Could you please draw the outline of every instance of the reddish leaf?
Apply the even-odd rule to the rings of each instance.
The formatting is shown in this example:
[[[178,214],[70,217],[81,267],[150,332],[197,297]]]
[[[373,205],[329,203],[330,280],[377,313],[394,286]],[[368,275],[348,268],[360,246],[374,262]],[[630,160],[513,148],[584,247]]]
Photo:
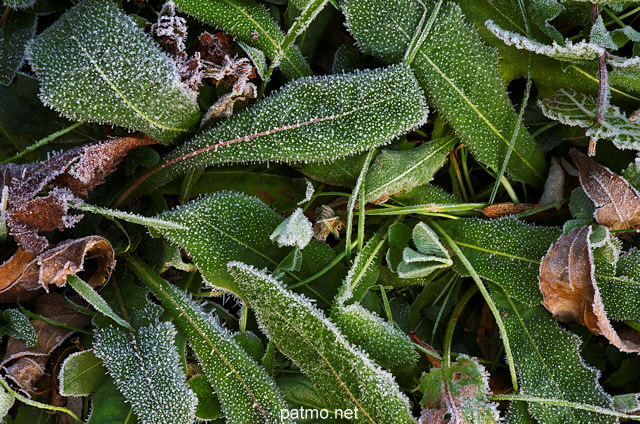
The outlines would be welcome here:
[[[79,239],[64,241],[57,246],[38,255],[26,251],[21,248],[7,261],[0,266],[0,303],[23,301],[36,297],[48,290],[50,285],[64,286],[68,275],[76,274],[83,271],[87,257],[96,261],[96,268],[88,279],[88,283],[94,287],[104,284],[109,278],[115,264],[113,248],[106,239],[96,236],[90,236]]]
[[[570,153],[578,169],[580,182],[584,190],[597,207],[594,216],[598,224],[605,226],[612,230],[632,229],[640,229],[640,194],[631,186],[627,180],[589,158],[573,148]]]

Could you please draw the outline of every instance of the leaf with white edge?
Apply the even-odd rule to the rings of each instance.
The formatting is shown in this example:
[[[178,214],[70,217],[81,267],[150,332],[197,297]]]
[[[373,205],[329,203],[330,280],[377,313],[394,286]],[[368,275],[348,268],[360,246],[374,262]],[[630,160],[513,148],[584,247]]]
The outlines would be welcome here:
[[[128,329],[132,329],[131,325],[115,313],[106,301],[97,293],[93,287],[75,275],[67,275],[67,282],[78,294],[98,311],[110,318],[123,327]]]
[[[312,73],[307,63],[296,46],[292,44],[283,52],[281,48],[285,35],[276,24],[265,7],[254,0],[173,0],[180,10],[206,23],[219,28],[243,42],[264,52],[268,58],[272,60],[281,55],[280,68],[287,78],[293,78],[312,75]]]
[[[497,69],[497,58],[494,52],[484,45],[476,31],[466,23],[458,5],[454,4],[444,4],[433,22],[429,35],[417,52],[411,66],[418,80],[433,104],[447,119],[457,134],[470,149],[478,160],[485,163],[495,170],[499,170],[517,125],[520,127],[506,172],[514,178],[538,186],[543,185],[546,165],[544,156],[527,130],[520,125]],[[419,3],[411,0],[401,0],[390,2],[379,0],[344,0],[342,4],[349,29],[363,51],[386,60],[396,60],[403,55],[413,36],[423,11]]]
[[[62,364],[58,378],[60,384],[59,388],[61,396],[82,396],[94,393],[103,385],[106,379],[106,370],[100,359],[96,357],[92,349],[76,352],[68,356]]]
[[[375,284],[377,280],[381,263],[381,256],[384,251],[387,235],[387,229],[384,225],[364,246],[362,250],[356,256],[350,269],[339,290],[333,301],[333,306],[345,306],[362,300],[369,288]]]
[[[15,402],[15,397],[10,393],[2,387],[0,387],[0,417],[6,417],[9,411],[13,406]]]
[[[118,391],[113,381],[110,380],[96,392],[92,398],[92,406],[90,415],[85,424],[112,424],[116,423],[137,424],[138,421],[132,412],[132,408]]]
[[[496,403],[490,402],[488,397],[490,393],[489,382],[489,372],[474,358],[461,354],[457,361],[445,368],[433,368],[421,377],[420,388],[423,394],[422,405],[421,423],[433,423],[446,421],[445,416],[449,419],[451,423],[468,424],[482,424],[500,423],[500,418]]]
[[[30,62],[41,83],[41,98],[43,102],[71,119],[77,120],[105,122],[144,132],[163,142],[169,142],[187,132],[198,120],[200,115],[196,93],[181,83],[175,65],[139,27],[112,2],[99,0],[82,0],[36,38],[30,48]]]
[[[299,79],[289,83],[276,93],[254,106],[235,115],[189,141],[167,156],[166,162],[145,174],[136,184],[144,182],[147,187],[155,186],[195,168],[215,164],[259,161],[292,162],[325,161],[359,152],[388,143],[393,139],[423,124],[426,119],[428,111],[424,94],[410,69],[402,64],[389,67],[352,73]],[[136,188],[134,184],[123,197],[129,196]]]
[[[158,322],[152,324],[141,326],[132,331],[110,324],[101,325],[94,330],[95,339],[94,350],[97,357],[102,359],[108,372],[114,379],[119,390],[132,406],[139,420],[143,423],[155,423],[162,422],[178,424],[189,424],[193,422],[197,400],[196,396],[186,383],[186,375],[180,365],[179,355],[174,342],[176,335],[176,328],[170,322]]]
[[[272,277],[245,264],[231,261],[228,266],[238,285],[245,294],[248,302],[256,315],[261,328],[285,355],[291,358],[337,408],[355,410],[355,423],[416,423],[411,414],[408,400],[389,373],[383,370],[347,341],[332,322],[306,298],[288,290]]]
[[[252,423],[273,422],[292,424],[292,420],[286,419],[279,421],[280,411],[286,408],[286,404],[266,370],[257,364],[233,339],[232,335],[210,316],[204,313],[197,304],[184,293],[157,275],[149,266],[135,258],[129,258],[129,264],[133,270],[162,303],[186,336],[200,362],[204,372],[217,394],[228,423]]]
[[[450,267],[453,262],[447,250],[440,242],[437,235],[427,224],[420,222],[414,228],[412,232],[412,239],[417,251],[407,246],[402,253],[402,260],[397,267],[397,273],[402,278],[413,278],[424,277],[429,275],[438,269]]]
[[[252,62],[254,66],[259,77],[263,79],[266,74],[268,66],[267,64],[266,57],[263,51],[257,48],[251,46],[243,42],[238,40],[237,43],[245,52]]]
[[[25,339],[27,347],[31,348],[37,344],[38,338],[37,334],[32,324],[27,316],[17,309],[8,309],[3,312],[3,319],[8,323],[0,328],[0,335],[8,335],[15,338]]]
[[[13,79],[17,71],[23,64],[25,57],[27,43],[34,37],[37,23],[37,19],[36,15],[19,11],[12,11],[8,16],[0,30],[0,84],[5,85],[9,85]]]
[[[537,42],[522,35],[503,29],[491,20],[486,21],[487,28],[498,38],[508,45],[524,50],[551,57],[558,60],[571,61],[593,61],[606,52],[605,48],[597,44],[587,42],[583,40],[575,44],[568,39],[565,46],[560,45],[554,41],[552,45],[547,45]]]
[[[613,40],[609,31],[607,30],[604,22],[602,16],[598,16],[597,20],[593,24],[590,33],[589,39],[591,43],[601,46],[607,49],[613,50],[617,50],[618,48],[617,44]]]
[[[595,140],[602,139],[609,139],[620,149],[627,149],[640,150],[640,123],[631,120],[617,107],[609,105],[600,124],[595,122],[595,117],[597,113],[597,99],[571,90],[561,89],[552,96],[537,102],[545,116],[570,126],[578,126],[587,129],[585,134]]]
[[[22,9],[27,8],[33,6],[36,2],[38,0],[4,0],[3,3],[4,4],[10,7],[18,9]]]
[[[287,246],[296,246],[300,249],[304,249],[313,237],[313,225],[305,216],[301,208],[297,208],[290,216],[280,223],[269,238],[280,247]]]
[[[367,310],[359,303],[354,303],[347,306],[340,306],[332,308],[330,317],[344,336],[350,343],[360,346],[368,355],[372,359],[384,368],[390,371],[395,375],[401,375],[410,373],[415,370],[419,356],[415,349],[415,345],[406,334],[401,331],[388,321],[383,319],[374,313]]]
[[[390,196],[410,191],[414,187],[428,183],[432,180],[437,170],[444,165],[450,149],[455,145],[455,137],[445,137],[423,144],[422,146],[411,149],[398,151],[386,149],[381,152],[370,166],[366,177],[364,186],[365,198],[367,202],[378,203],[384,203]]]
[[[613,406],[612,398],[603,390],[598,381],[600,375],[599,371],[586,365],[579,353],[581,342],[578,337],[560,328],[555,321],[542,306],[527,306],[505,295],[500,289],[492,290],[492,294],[503,318],[512,349],[513,357],[520,380],[520,395],[571,402],[609,409]],[[617,418],[599,413],[576,409],[565,406],[528,402],[528,410],[540,423],[587,424],[595,423],[612,424],[618,422]]]
[[[198,405],[196,411],[196,417],[201,420],[213,420],[225,418],[220,403],[220,402],[213,388],[204,375],[200,374],[189,379],[188,383],[191,389],[195,392],[198,397]]]
[[[480,276],[494,282],[502,287],[511,297],[532,305],[539,304],[543,299],[538,287],[538,278],[540,261],[550,247],[561,234],[560,229],[552,227],[532,226],[511,218],[503,218],[496,220],[486,221],[478,219],[463,219],[443,221],[439,224],[455,242]],[[466,269],[454,263],[454,269],[465,276]]]

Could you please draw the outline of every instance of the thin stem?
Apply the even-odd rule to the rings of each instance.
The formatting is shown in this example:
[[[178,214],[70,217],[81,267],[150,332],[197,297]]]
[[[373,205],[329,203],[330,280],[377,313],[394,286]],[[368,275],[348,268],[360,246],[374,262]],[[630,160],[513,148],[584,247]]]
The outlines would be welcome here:
[[[5,163],[12,162],[35,150],[40,147],[57,138],[67,133],[72,131],[78,127],[84,124],[86,122],[77,122],[50,135],[29,146],[22,151],[10,158],[0,161],[0,163]]]
[[[561,406],[567,408],[577,409],[601,414],[611,416],[633,420],[637,420],[639,416],[635,415],[625,414],[617,411],[596,406],[561,400],[543,398],[531,396],[513,395],[498,395],[489,397],[492,400],[519,401],[540,403]]]
[[[347,224],[345,240],[346,242],[345,248],[346,252],[346,257],[350,259],[351,251],[351,242],[355,204],[360,192],[363,187],[367,172],[370,164],[373,158],[376,153],[376,149],[371,149],[367,154],[355,186],[349,200],[347,208]],[[360,212],[362,211],[365,205],[359,205]]]
[[[79,332],[85,334],[92,335],[93,333],[89,331],[71,326],[42,316],[34,313],[24,308],[18,301],[17,305],[20,311],[25,315],[31,318],[43,321],[52,325],[70,330],[75,332]]]
[[[304,286],[317,279],[328,272],[345,258],[347,253],[346,248],[338,255],[326,266],[322,269],[313,275],[303,280],[297,282],[293,284],[287,286],[288,289],[292,289]],[[350,248],[355,248],[358,242],[353,242]]]
[[[443,368],[446,368],[450,366],[451,350],[453,335],[458,319],[462,314],[465,307],[473,295],[478,292],[478,286],[471,286],[461,297],[451,313],[451,317],[448,321],[444,336],[443,349]]]
[[[73,412],[67,408],[50,405],[35,401],[34,401],[23,396],[18,393],[11,388],[1,376],[0,378],[0,384],[15,398],[25,404],[31,406],[41,409],[46,410],[54,411],[63,412],[67,414],[77,421],[82,423],[82,420]]]

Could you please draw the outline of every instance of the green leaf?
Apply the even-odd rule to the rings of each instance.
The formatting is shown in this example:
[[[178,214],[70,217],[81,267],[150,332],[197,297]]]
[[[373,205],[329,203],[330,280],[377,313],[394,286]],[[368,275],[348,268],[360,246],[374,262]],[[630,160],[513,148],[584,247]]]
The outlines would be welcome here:
[[[140,28],[112,2],[99,0],[82,0],[36,38],[31,46],[30,55],[31,64],[41,82],[41,98],[43,102],[71,119],[77,120],[105,122],[144,132],[164,142],[169,142],[187,132],[198,120],[200,113],[196,100],[197,94],[181,83],[174,64]]]
[[[37,23],[37,19],[36,15],[19,11],[14,11],[9,14],[0,30],[0,84],[5,86],[10,84],[17,71],[22,65],[24,61],[27,43],[34,37]]]
[[[458,246],[480,276],[494,282],[507,292],[509,296],[531,305],[538,304],[543,300],[538,285],[538,279],[540,260],[562,232],[557,228],[551,227],[532,226],[511,218],[488,221],[476,219],[463,219],[443,221],[440,224]],[[463,267],[455,264],[455,269],[462,274],[466,274]]]
[[[415,278],[424,277],[429,275],[438,269],[450,267],[453,262],[448,252],[440,242],[435,232],[424,223],[420,222],[413,228],[412,235],[412,239],[417,250],[407,247],[404,248],[402,254],[402,260],[397,266],[396,271],[401,278]]]
[[[88,395],[94,393],[105,383],[106,377],[106,369],[102,364],[102,360],[96,357],[92,349],[76,352],[68,356],[62,364],[59,376],[60,386],[60,394],[64,396],[79,396]]]
[[[8,335],[15,338],[19,338],[25,340],[28,348],[34,347],[38,341],[38,336],[32,324],[27,316],[17,309],[8,309],[3,312],[3,318],[8,324],[0,328],[0,335]]]
[[[292,359],[300,368],[331,401],[335,408],[355,410],[356,422],[377,423],[414,423],[410,410],[408,400],[400,391],[392,376],[375,365],[367,356],[353,347],[338,330],[308,299],[287,290],[276,280],[266,274],[239,262],[230,262],[229,269],[256,315],[261,328],[278,347],[280,351]]]
[[[204,375],[197,375],[188,380],[188,384],[198,397],[198,405],[196,411],[196,418],[203,420],[212,420],[224,418],[224,416],[220,402],[213,388]]]
[[[565,401],[611,409],[613,403],[611,397],[606,394],[598,382],[600,376],[598,371],[586,365],[579,353],[581,339],[559,327],[547,311],[541,306],[527,306],[504,294],[498,289],[491,292],[503,316],[521,386],[520,395]],[[618,419],[602,414],[569,408],[571,407],[530,402],[528,406],[529,412],[541,423],[615,423]]]
[[[129,258],[129,265],[138,276],[159,299],[186,335],[210,383],[216,391],[228,423],[284,422],[292,423],[288,420],[277,421],[281,410],[285,408],[285,404],[272,379],[233,339],[230,334],[202,310],[181,291],[161,278],[147,265],[135,258]]]
[[[303,164],[301,170],[305,175],[314,180],[326,184],[350,187],[354,186],[364,164],[366,157],[366,153],[362,153],[333,160],[329,162],[314,162]]]
[[[281,374],[277,379],[277,383],[282,392],[285,399],[288,403],[289,407],[289,413],[292,414],[296,411],[300,411],[301,407],[303,411],[316,410],[320,411],[325,410],[329,411],[333,408],[331,404],[324,395],[312,382],[309,378],[301,374]],[[295,421],[298,423],[317,424],[319,420],[309,414],[310,416],[304,417],[300,417]],[[350,421],[338,418],[334,418],[330,420],[322,420],[325,422],[333,424],[348,424]]]
[[[243,42],[264,52],[269,59],[273,60],[281,55],[280,68],[287,78],[293,78],[311,75],[311,70],[295,45],[290,45],[286,50],[282,51],[282,46],[285,36],[273,20],[264,6],[252,0],[175,0],[176,4],[180,10],[204,22],[221,29]]]
[[[495,54],[483,44],[479,36],[465,21],[459,7],[455,3],[442,6],[426,40],[418,50],[412,65],[416,77],[436,108],[445,116],[460,138],[467,144],[478,160],[485,163],[495,170],[499,170],[516,126],[520,124],[497,70],[497,59]],[[349,28],[363,51],[386,60],[396,60],[403,55],[416,29],[421,13],[419,4],[410,0],[402,0],[391,3],[378,0],[344,0],[342,4]],[[520,127],[507,172],[514,178],[538,186],[544,184],[545,160],[537,145],[526,129]],[[388,38],[396,38],[392,43]]]
[[[270,238],[273,242],[277,243],[279,247],[288,246],[296,246],[300,249],[304,249],[311,240],[313,236],[312,224],[305,216],[301,208],[298,208],[287,218],[278,225],[278,226],[270,236]]]
[[[106,301],[88,284],[86,282],[75,275],[67,275],[67,283],[85,300],[98,311],[110,318],[120,325],[127,329],[132,329],[131,325],[115,313]]]
[[[488,396],[490,392],[489,385],[489,375],[485,368],[479,364],[476,358],[471,358],[465,355],[459,355],[458,361],[445,368],[433,368],[421,378],[420,386],[423,396],[421,404],[424,408],[422,414],[427,423],[429,419],[440,420],[436,417],[447,415],[451,417],[451,422],[463,424],[470,424],[483,423],[488,424],[500,422],[499,412],[496,404],[489,401]]]
[[[13,8],[20,9],[27,8],[33,6],[36,2],[38,0],[4,0],[3,2],[4,4]]]
[[[599,124],[594,121],[597,113],[597,99],[574,91],[562,89],[549,98],[539,100],[538,104],[545,115],[566,125],[586,128],[586,135],[594,140],[603,139],[609,139],[620,149],[627,149],[640,150],[640,124],[631,120],[616,106],[609,105],[606,109],[603,119]]]
[[[146,184],[155,186],[191,169],[212,164],[258,161],[303,161],[324,161],[363,151],[384,144],[424,123],[427,115],[424,95],[411,71],[406,66],[398,65],[387,68],[332,76],[298,79],[286,85],[277,93],[190,140],[166,157],[167,162],[149,173],[153,177],[146,179]]]
[[[396,375],[408,374],[415,370],[419,357],[412,342],[407,335],[398,329],[394,325],[362,307],[361,303],[354,303],[347,306],[338,306],[331,309],[331,319],[337,326],[340,331],[350,343],[360,346],[368,356],[384,368]]]
[[[136,424],[138,421],[132,410],[132,406],[127,403],[122,395],[118,391],[114,383],[110,380],[96,392],[92,399],[92,404],[91,413],[86,424],[112,424],[116,423],[129,424]]]
[[[371,165],[367,174],[364,187],[366,202],[381,203],[387,200],[390,196],[410,191],[415,187],[430,182],[439,168],[444,164],[450,149],[454,146],[456,141],[454,137],[446,137],[434,140],[412,149],[396,151],[388,149],[382,151]]]
[[[10,393],[2,387],[0,387],[0,417],[4,417],[7,416],[10,410],[13,406],[15,402],[15,397]]]

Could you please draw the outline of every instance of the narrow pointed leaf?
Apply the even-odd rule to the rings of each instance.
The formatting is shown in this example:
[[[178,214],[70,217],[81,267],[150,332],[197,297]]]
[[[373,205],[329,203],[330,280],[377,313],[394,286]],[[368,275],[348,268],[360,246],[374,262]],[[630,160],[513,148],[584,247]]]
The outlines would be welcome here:
[[[444,221],[439,223],[459,247],[481,277],[491,280],[502,287],[509,296],[529,304],[539,304],[543,299],[538,287],[538,277],[540,261],[550,247],[556,240],[561,233],[560,229],[551,227],[537,227],[523,223],[511,218],[498,219],[500,220],[485,221],[477,219],[463,219]],[[461,267],[455,266],[458,271],[465,274]]]
[[[216,391],[228,423],[253,423],[272,422],[293,423],[289,420],[279,420],[280,410],[286,407],[283,399],[270,376],[234,341],[231,335],[209,316],[205,315],[195,303],[183,292],[160,277],[147,265],[135,258],[130,258],[129,263],[135,273],[159,299],[186,335],[209,381]]]
[[[180,82],[175,65],[139,27],[112,2],[99,0],[84,0],[64,14],[61,18],[39,35],[31,46],[30,61],[41,83],[41,100],[67,117],[76,120],[105,122],[144,132],[157,139],[168,142],[185,133],[197,122],[200,114],[196,99],[197,95]]]
[[[281,48],[285,35],[276,24],[265,7],[254,0],[175,0],[176,4],[181,11],[193,16],[204,22],[221,29],[245,43],[263,51],[269,59],[273,60],[281,54],[280,67],[287,78],[293,78],[311,75],[311,70],[296,46],[292,44],[283,52]]]
[[[459,7],[453,3],[442,6],[425,41],[419,49],[411,66],[434,106],[445,116],[460,138],[467,144],[478,160],[497,170],[501,168],[503,158],[518,122],[517,117],[497,70],[497,59],[494,53],[482,44],[480,37],[465,21]],[[342,4],[350,30],[363,51],[387,60],[397,59],[399,52],[403,54],[412,38],[422,14],[420,3],[406,0],[391,3],[378,0],[344,0]],[[545,160],[537,145],[525,128],[521,127],[506,171],[516,179],[538,186],[544,184]],[[394,29],[386,34],[381,28]]]
[[[560,328],[553,319],[542,306],[527,306],[516,300],[508,297],[499,290],[494,290],[493,295],[497,305],[503,315],[521,385],[520,394],[542,398],[571,402],[611,409],[613,405],[612,398],[604,392],[598,381],[600,372],[586,365],[579,352],[580,339]],[[611,424],[618,422],[616,418],[602,414],[555,405],[530,402],[528,406],[529,411],[539,422],[571,424],[576,423],[588,424],[593,423]]]
[[[117,323],[127,329],[132,329],[131,325],[115,313],[106,301],[88,284],[86,282],[75,275],[67,275],[67,282],[77,293],[97,310],[106,316],[112,319]]]
[[[364,187],[366,202],[380,203],[385,202],[390,196],[409,191],[417,186],[426,184],[432,180],[437,170],[444,164],[450,149],[455,145],[455,137],[447,137],[432,141],[414,149],[397,151],[384,149],[371,165],[367,174]]]
[[[264,273],[242,263],[231,262],[229,268],[256,315],[261,328],[278,347],[280,351],[291,358],[300,368],[324,393],[332,402],[335,408],[352,409],[356,412],[354,422],[371,423],[414,423],[407,399],[400,391],[392,376],[377,366],[364,354],[348,342],[331,321],[324,317],[323,313],[310,303],[308,299],[289,291],[283,287],[281,283]]]
[[[88,395],[96,392],[104,383],[106,379],[106,369],[102,364],[102,360],[96,357],[92,349],[87,350],[74,353],[67,357],[61,367],[59,376],[60,388],[60,394],[64,396],[79,396]]]

